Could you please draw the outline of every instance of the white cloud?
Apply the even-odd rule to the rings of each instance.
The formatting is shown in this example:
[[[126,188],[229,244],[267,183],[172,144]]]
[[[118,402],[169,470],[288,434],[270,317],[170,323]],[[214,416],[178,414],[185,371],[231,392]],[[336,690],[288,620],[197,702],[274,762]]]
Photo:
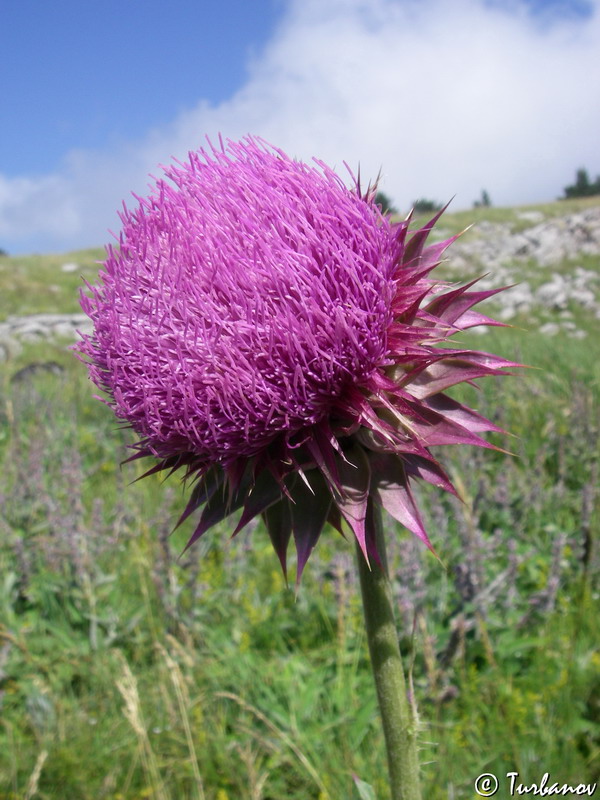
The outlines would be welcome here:
[[[422,195],[444,201],[456,194],[455,208],[470,206],[484,187],[497,205],[555,199],[580,165],[600,172],[598,145],[600,138],[600,8],[597,0],[593,17],[549,22],[528,16],[519,2],[491,3],[478,0],[348,0],[292,0],[272,41],[250,66],[248,83],[226,102],[214,108],[203,101],[174,120],[168,128],[149,132],[145,140],[123,150],[104,153],[84,152],[69,154],[61,174],[32,179],[0,180],[0,244],[11,250],[39,241],[45,249],[93,245],[106,240],[106,229],[118,225],[114,211],[131,190],[145,192],[148,173],[158,174],[157,166],[202,144],[205,133],[235,138],[250,132],[260,135],[297,157],[310,158],[313,154],[342,169],[342,160],[373,178],[382,167],[384,190],[403,208]]]

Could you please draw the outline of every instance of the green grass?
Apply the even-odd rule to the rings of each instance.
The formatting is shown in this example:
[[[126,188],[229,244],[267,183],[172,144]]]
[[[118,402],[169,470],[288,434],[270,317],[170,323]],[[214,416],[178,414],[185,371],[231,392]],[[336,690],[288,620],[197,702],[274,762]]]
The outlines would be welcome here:
[[[132,482],[143,466],[120,465],[131,437],[93,396],[82,367],[60,344],[27,345],[17,359],[0,365],[0,800],[35,798],[42,800],[358,800],[353,773],[372,786],[378,800],[387,799],[385,758],[369,666],[351,544],[332,531],[323,536],[307,568],[298,594],[286,587],[262,526],[229,539],[230,524],[209,532],[197,546],[179,558],[193,522],[168,536],[185,498],[176,479]],[[411,669],[421,721],[424,796],[429,800],[474,797],[473,782],[480,773],[519,771],[523,783],[539,781],[545,771],[561,782],[594,782],[600,775],[599,551],[600,365],[593,343],[600,334],[600,321],[581,313],[588,340],[539,335],[539,316],[518,322],[525,327],[464,336],[464,343],[536,366],[522,375],[463,389],[461,394],[515,435],[490,437],[511,453],[448,448],[442,457],[460,489],[462,502],[433,491],[420,491],[439,562],[395,524],[388,527],[402,646]],[[2,294],[4,313],[76,310],[75,277],[57,269],[63,261],[76,261],[92,273],[92,254],[23,261],[17,310]],[[9,380],[22,365],[39,360],[56,360],[66,367],[63,375],[39,374],[19,383]],[[62,287],[51,307],[47,287],[56,280]],[[20,297],[38,285],[36,296]]]
[[[103,259],[103,249],[92,249],[65,254],[18,256],[0,256],[0,321],[11,315],[23,315],[37,313],[77,313],[81,311],[78,300],[79,290],[82,286],[82,278],[92,281],[96,277],[98,270],[98,262]],[[61,267],[70,263],[78,265],[78,269],[72,272],[62,272]]]

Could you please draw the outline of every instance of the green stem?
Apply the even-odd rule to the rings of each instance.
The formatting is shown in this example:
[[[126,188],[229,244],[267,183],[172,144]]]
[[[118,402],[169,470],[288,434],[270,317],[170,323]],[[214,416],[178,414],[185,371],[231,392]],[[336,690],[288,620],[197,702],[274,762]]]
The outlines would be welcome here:
[[[368,565],[357,544],[357,554],[363,605],[369,649],[386,743],[392,800],[421,800],[417,742],[417,722],[408,698],[393,610],[392,595],[388,574],[387,562],[380,507],[369,500],[367,519],[367,538],[374,540],[383,566],[383,570],[375,563]]]

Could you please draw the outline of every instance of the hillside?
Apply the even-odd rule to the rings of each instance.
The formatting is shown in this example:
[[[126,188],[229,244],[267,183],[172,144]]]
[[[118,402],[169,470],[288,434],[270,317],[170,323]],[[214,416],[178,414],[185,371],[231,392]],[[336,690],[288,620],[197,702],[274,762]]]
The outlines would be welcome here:
[[[496,312],[500,319],[530,328],[537,323],[548,336],[560,333],[584,339],[594,329],[600,330],[600,199],[592,198],[521,209],[475,209],[471,212],[446,213],[440,222],[436,238],[453,235],[469,224],[474,223],[447,252],[447,262],[439,273],[451,281],[462,281],[485,275],[479,285],[484,289],[517,284],[495,298]],[[84,280],[94,281],[104,251],[97,249],[58,255],[0,258],[0,361],[20,354],[23,344],[41,342],[50,338],[74,339],[76,330],[89,330],[88,320],[78,307],[78,291]]]

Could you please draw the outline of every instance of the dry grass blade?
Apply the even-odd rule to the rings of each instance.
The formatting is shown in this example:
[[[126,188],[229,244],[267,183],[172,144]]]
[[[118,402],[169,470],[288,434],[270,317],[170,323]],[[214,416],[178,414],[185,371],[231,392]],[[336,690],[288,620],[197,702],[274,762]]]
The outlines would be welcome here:
[[[37,794],[39,781],[44,764],[48,756],[48,750],[42,750],[38,755],[33,771],[29,779],[27,788],[24,796],[24,800],[30,800]]]
[[[188,711],[191,705],[190,699],[185,680],[178,663],[173,659],[162,645],[156,644],[167,666],[175,692],[188,748],[195,781],[197,800],[205,800],[205,794],[201,775],[195,750],[193,738],[189,720]]]
[[[315,769],[307,758],[289,736],[264,715],[260,710],[245,701],[236,694],[228,692],[216,692],[215,696],[233,701],[246,711],[248,711],[267,726],[271,732],[275,734],[293,753],[308,773],[319,789],[322,794],[323,800],[331,800],[329,792]]]
[[[116,685],[125,703],[123,713],[137,736],[139,752],[144,771],[149,777],[152,783],[155,800],[171,800],[164,790],[155,755],[152,748],[142,713],[136,679],[124,657],[120,655],[123,671],[122,679],[116,681]]]

